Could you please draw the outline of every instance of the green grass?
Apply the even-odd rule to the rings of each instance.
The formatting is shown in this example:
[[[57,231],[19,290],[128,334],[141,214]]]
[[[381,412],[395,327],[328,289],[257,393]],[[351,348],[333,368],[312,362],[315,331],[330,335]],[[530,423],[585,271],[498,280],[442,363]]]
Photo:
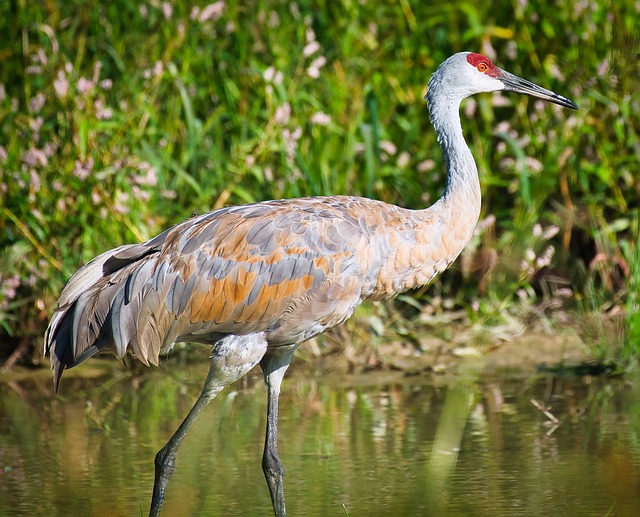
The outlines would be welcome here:
[[[64,281],[83,263],[105,249],[125,242],[145,239],[176,222],[223,205],[305,195],[358,194],[417,208],[438,199],[444,185],[444,163],[421,98],[428,78],[442,60],[459,49],[491,52],[500,66],[574,99],[582,108],[577,113],[507,94],[505,107],[486,94],[467,101],[463,125],[480,170],[484,196],[483,227],[461,261],[411,304],[400,303],[399,313],[411,319],[421,307],[445,298],[449,306],[466,309],[471,321],[485,327],[501,324],[505,317],[525,319],[542,306],[565,310],[588,306],[590,312],[626,321],[617,342],[627,357],[638,353],[638,221],[640,189],[640,163],[637,14],[634,2],[564,2],[562,9],[535,0],[526,3],[502,0],[481,7],[472,2],[324,2],[314,3],[226,2],[210,19],[181,3],[22,1],[1,4],[0,85],[0,328],[16,340],[2,340],[10,349],[20,338],[40,336]],[[594,291],[603,304],[589,302]]]
[[[630,364],[637,369],[639,365],[638,357],[640,356],[640,246],[637,240],[621,240],[620,245],[622,252],[622,258],[628,269],[628,283],[626,291],[626,298],[625,307],[626,339],[623,343],[620,353],[621,359],[628,364]],[[640,234],[640,225],[637,217],[632,221],[631,228],[631,234],[636,236]]]

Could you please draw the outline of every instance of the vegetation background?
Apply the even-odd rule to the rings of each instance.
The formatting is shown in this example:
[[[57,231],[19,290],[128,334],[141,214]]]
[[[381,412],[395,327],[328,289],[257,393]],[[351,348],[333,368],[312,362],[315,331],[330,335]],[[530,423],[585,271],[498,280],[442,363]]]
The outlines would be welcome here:
[[[462,324],[474,335],[505,337],[533,325],[556,330],[575,326],[597,361],[626,365],[640,346],[640,249],[638,245],[640,204],[639,4],[635,1],[577,0],[555,2],[509,0],[481,3],[466,1],[221,1],[214,2],[12,0],[0,3],[0,235],[0,355],[9,367],[18,359],[38,362],[42,335],[64,282],[78,267],[102,251],[122,243],[147,239],[174,223],[224,205],[306,195],[351,194],[373,197],[407,207],[422,208],[439,197],[444,185],[444,163],[421,96],[431,74],[448,55],[461,50],[482,51],[507,70],[570,97],[582,107],[578,112],[516,96],[494,94],[474,97],[463,104],[463,125],[481,174],[485,206],[476,236],[457,264],[425,290],[402,297],[392,303],[362,307],[347,333],[373,356],[377,341],[394,335],[411,342],[428,331],[446,337],[450,325]]]

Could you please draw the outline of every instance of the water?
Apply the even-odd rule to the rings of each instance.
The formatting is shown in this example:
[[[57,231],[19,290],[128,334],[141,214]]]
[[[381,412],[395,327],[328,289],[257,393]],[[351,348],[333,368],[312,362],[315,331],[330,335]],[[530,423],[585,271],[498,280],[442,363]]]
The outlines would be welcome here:
[[[294,371],[285,380],[281,402],[280,453],[287,470],[284,487],[290,516],[447,516],[628,516],[640,514],[640,389],[631,381],[590,378],[564,379],[547,376],[528,378],[491,376],[486,378],[375,377],[314,376]],[[0,383],[0,516],[146,516],[153,479],[153,459],[195,400],[206,371],[206,364],[184,366],[168,363],[166,369],[133,371],[112,370],[113,363],[96,361],[82,373],[96,373],[96,378],[64,378],[60,396],[52,398],[46,372]],[[164,516],[273,515],[261,465],[267,395],[257,373],[219,397],[207,408],[178,453],[178,468],[168,488]],[[550,418],[532,404],[532,400],[549,409]]]

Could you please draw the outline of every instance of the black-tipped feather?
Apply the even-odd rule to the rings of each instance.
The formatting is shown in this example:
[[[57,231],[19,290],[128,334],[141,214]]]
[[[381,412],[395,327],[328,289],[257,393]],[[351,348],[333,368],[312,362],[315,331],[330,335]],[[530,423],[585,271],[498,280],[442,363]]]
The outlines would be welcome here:
[[[163,240],[156,237],[154,247],[143,244],[122,246],[106,252],[92,260],[72,276],[63,291],[45,336],[44,355],[50,355],[54,382],[54,388],[57,393],[61,377],[65,369],[73,367],[90,358],[104,348],[116,345],[117,356],[123,356],[135,332],[135,321],[141,298],[149,287],[148,281],[152,274],[153,263],[141,260],[157,252]],[[118,331],[114,339],[114,327]]]

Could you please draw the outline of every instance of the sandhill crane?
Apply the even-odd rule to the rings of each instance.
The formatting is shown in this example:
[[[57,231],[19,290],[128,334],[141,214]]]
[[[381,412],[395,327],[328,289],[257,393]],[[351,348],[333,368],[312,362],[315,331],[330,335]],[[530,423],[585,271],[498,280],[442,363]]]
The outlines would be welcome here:
[[[155,478],[149,516],[159,516],[169,479],[175,470],[176,451],[203,408],[225,387],[244,376],[259,362],[268,390],[266,437],[262,464],[276,517],[286,516],[283,483],[284,470],[279,458],[277,434],[278,401],[282,379],[299,344],[345,321],[364,299],[380,300],[426,284],[455,260],[471,237],[481,208],[479,177],[474,159],[463,137],[459,114],[460,101],[471,94],[504,90],[540,98],[568,108],[579,109],[573,101],[497,68],[486,56],[462,51],[445,60],[430,79],[426,98],[431,119],[445,157],[447,178],[443,196],[433,205],[423,210],[410,210],[366,198],[339,196],[279,200],[224,208],[184,221],[145,243],[119,246],[98,256],[76,272],[64,287],[45,336],[44,354],[50,354],[56,393],[64,369],[76,366],[103,349],[110,349],[122,358],[130,349],[142,363],[158,365],[159,355],[170,350],[175,342],[200,342],[212,345],[210,368],[201,393],[184,421],[155,458]]]

